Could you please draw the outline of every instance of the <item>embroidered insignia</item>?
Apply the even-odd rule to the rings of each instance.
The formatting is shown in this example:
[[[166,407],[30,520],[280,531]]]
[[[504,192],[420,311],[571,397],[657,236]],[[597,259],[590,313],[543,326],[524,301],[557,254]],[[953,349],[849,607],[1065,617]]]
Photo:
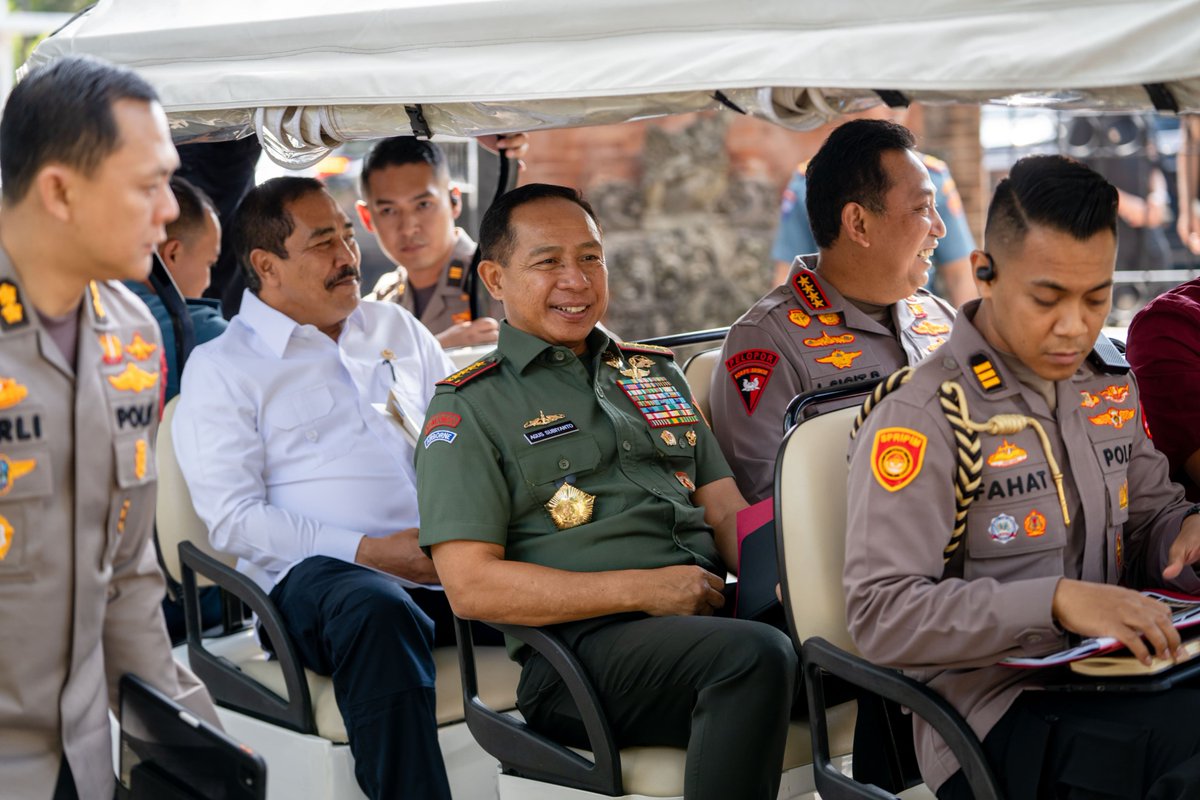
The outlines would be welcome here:
[[[564,530],[584,524],[592,519],[595,497],[569,483],[564,482],[545,505],[554,523],[559,530]]]
[[[447,273],[447,283],[452,286],[457,286],[461,285],[464,273],[463,266],[458,263],[452,263],[449,267]]]
[[[972,370],[982,389],[989,393],[1003,389],[1003,381],[988,357],[981,352],[971,356],[970,363]]]
[[[828,355],[814,360],[819,363],[825,363],[833,366],[840,370],[851,367],[855,359],[862,355],[862,351],[846,351],[839,349],[833,351]]]
[[[931,343],[927,346],[926,351],[928,353],[933,353],[948,341],[943,337],[939,336]]]
[[[824,347],[839,344],[849,344],[855,340],[855,335],[848,333],[836,336],[830,336],[826,331],[822,330],[820,337],[804,338],[803,342],[806,346],[811,348]]]
[[[675,477],[688,492],[693,492],[697,489],[694,483],[687,473],[683,471],[675,472]]]
[[[131,499],[125,499],[122,504],[119,514],[117,525],[117,534],[123,534],[126,526],[127,518],[131,503]]]
[[[1097,396],[1085,391],[1081,391],[1081,406],[1085,408],[1092,408],[1099,404],[1100,400]]]
[[[987,458],[987,463],[991,466],[1002,468],[1012,466],[1021,463],[1027,459],[1027,452],[1023,449],[1010,443],[1005,439],[995,452]]]
[[[528,421],[523,424],[523,428],[537,427],[550,424],[566,418],[564,414],[553,414],[547,415],[540,409],[538,417]]]
[[[669,430],[664,430],[660,433],[660,437],[665,444],[670,447],[676,446],[677,440],[673,433]]]
[[[457,437],[457,432],[443,429],[438,429],[427,435],[423,441],[423,445],[424,449],[428,449],[434,442],[444,442],[448,444],[452,443]]]
[[[496,366],[500,361],[493,359],[482,359],[452,374],[446,378],[437,382],[437,385],[448,385],[458,387],[486,372]]]
[[[4,516],[0,516],[0,561],[4,560],[9,552],[14,534],[14,530],[10,523]]]
[[[159,379],[159,374],[155,372],[149,372],[129,363],[123,372],[114,376],[108,376],[108,380],[113,387],[118,390],[139,393],[149,388],[156,386]]]
[[[1030,511],[1023,521],[1023,527],[1028,537],[1035,538],[1044,535],[1046,531],[1046,518],[1035,509]]]
[[[992,519],[987,529],[989,535],[992,540],[1002,544],[1006,543],[1015,538],[1019,530],[1018,524],[1014,517],[1007,514],[1000,514]]]
[[[569,420],[552,426],[528,433],[523,434],[527,441],[531,444],[538,444],[542,442],[575,432],[578,429],[572,421]]]
[[[679,392],[667,378],[660,376],[652,376],[637,381],[621,378],[617,383],[652,428],[659,428],[697,423],[700,419],[695,409]]]
[[[941,324],[932,322],[927,319],[923,319],[915,323],[911,326],[911,330],[915,333],[923,335],[938,335],[947,333],[951,330],[949,325]]]
[[[913,481],[921,469],[928,439],[922,433],[906,428],[894,427],[879,430],[875,435],[872,458],[872,470],[877,480],[882,487],[891,492],[899,491]]]
[[[648,376],[651,368],[654,366],[653,360],[643,355],[634,355],[629,360],[629,368],[619,370],[621,375],[636,381]]]
[[[924,308],[922,303],[909,299],[905,301],[911,314],[917,319],[925,319],[928,315]]]
[[[839,325],[842,321],[841,315],[837,313],[826,313],[824,314],[818,314],[817,318],[820,323],[827,325]]]
[[[779,360],[779,355],[773,351],[760,349],[752,349],[739,352],[726,360],[725,365],[742,401],[748,415],[753,414],[771,377],[773,371]]]
[[[10,408],[18,404],[26,398],[28,394],[28,388],[13,378],[0,377],[0,409],[5,409]]]
[[[800,309],[793,309],[789,311],[788,316],[789,321],[798,326],[806,329],[811,323],[812,317]]]
[[[1121,429],[1126,422],[1134,418],[1137,412],[1133,409],[1121,409],[1111,408],[1106,411],[1094,416],[1088,418],[1092,424],[1100,426],[1111,426],[1117,429]]]
[[[93,280],[89,282],[89,290],[91,297],[94,313],[97,321],[106,321],[106,314],[101,300],[97,282]]]
[[[0,496],[6,495],[11,489],[13,484],[17,479],[31,473],[36,467],[38,462],[34,459],[18,460],[11,460],[6,455],[0,454]]]
[[[606,350],[604,357],[604,363],[608,366],[614,369],[621,369],[623,365],[620,357]]]
[[[674,351],[669,348],[651,344],[627,342],[617,342],[618,348],[624,351],[648,353],[674,357]]]
[[[1126,509],[1129,503],[1128,490],[1128,482],[1126,479],[1119,488],[1118,495],[1118,504],[1120,509]]]
[[[99,344],[102,351],[102,362],[109,365],[114,365],[119,364],[123,360],[124,354],[122,343],[118,336],[111,334],[103,334],[98,337]]]
[[[0,285],[0,329],[7,331],[27,324],[22,301],[16,284],[8,280],[1,280]]]
[[[451,428],[456,427],[461,423],[461,416],[455,413],[449,412],[439,412],[430,417],[425,426],[423,434],[428,435],[435,427],[447,427]]]
[[[794,289],[804,302],[815,312],[829,307],[829,303],[820,286],[810,273],[802,271],[797,273],[793,279]]]
[[[125,351],[136,360],[143,361],[147,359],[158,349],[157,345],[148,342],[141,336],[140,332],[135,332],[134,336],[131,342],[125,346]]]
[[[1121,404],[1127,399],[1129,391],[1129,384],[1121,385],[1110,385],[1100,392],[1100,397],[1117,404]]]
[[[134,471],[135,477],[139,480],[145,479],[147,468],[148,444],[145,439],[138,439],[135,444],[134,467]]]
[[[689,446],[695,447],[698,439],[697,435],[694,430],[690,430],[686,433],[685,438]]]

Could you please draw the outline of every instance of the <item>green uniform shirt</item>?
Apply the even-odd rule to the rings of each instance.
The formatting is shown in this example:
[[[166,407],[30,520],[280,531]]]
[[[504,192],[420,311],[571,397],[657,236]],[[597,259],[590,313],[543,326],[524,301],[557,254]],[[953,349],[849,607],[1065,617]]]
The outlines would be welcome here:
[[[569,348],[553,345],[503,323],[495,352],[441,383],[429,407],[423,438],[416,450],[421,546],[454,540],[482,541],[504,545],[506,558],[569,571],[598,571],[697,564],[719,575],[726,572],[701,509],[690,502],[691,488],[732,475],[712,434],[695,409],[685,379],[666,349],[613,342],[597,329],[588,336],[588,354],[579,359]],[[565,481],[595,498],[591,520],[559,531],[545,505]],[[636,385],[619,371],[630,369],[630,358],[654,362]],[[627,393],[643,396],[642,404],[674,407],[673,411],[646,409],[646,415],[666,414],[653,425]]]

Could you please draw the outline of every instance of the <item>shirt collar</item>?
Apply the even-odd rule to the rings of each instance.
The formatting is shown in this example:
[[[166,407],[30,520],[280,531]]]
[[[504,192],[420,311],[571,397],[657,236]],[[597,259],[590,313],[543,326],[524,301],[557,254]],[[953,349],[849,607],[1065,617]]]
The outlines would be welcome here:
[[[276,357],[283,358],[287,347],[293,335],[303,327],[291,318],[262,301],[259,297],[248,289],[245,289],[237,318],[258,335]],[[360,303],[346,319],[343,332],[349,327],[353,327],[360,331],[365,330],[365,319]]]
[[[567,350],[565,346],[551,344],[531,334],[514,327],[505,320],[501,324],[497,348],[497,352],[510,362],[518,372],[522,371],[539,356],[548,350],[559,348]],[[595,327],[587,337],[588,352],[597,353],[606,348],[610,340],[604,333]]]

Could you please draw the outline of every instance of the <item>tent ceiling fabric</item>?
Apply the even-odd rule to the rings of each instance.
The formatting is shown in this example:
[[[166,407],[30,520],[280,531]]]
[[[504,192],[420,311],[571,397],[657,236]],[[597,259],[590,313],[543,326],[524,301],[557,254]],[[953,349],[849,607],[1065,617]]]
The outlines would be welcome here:
[[[159,0],[155,3],[103,0],[38,46],[27,68],[69,53],[90,53],[136,69],[158,88],[178,141],[260,134],[278,158],[305,157],[340,141],[411,132],[406,106],[420,106],[431,132],[464,135],[606,123],[720,106],[715,92],[742,111],[792,127],[813,127],[844,110],[879,101],[874,90],[891,90],[924,102],[1013,102],[1071,108],[1154,109],[1144,84],[1165,84],[1183,111],[1200,112],[1200,0],[908,0],[845,0],[837,4],[800,3],[793,0],[593,0],[568,6],[561,0],[341,0],[335,4],[310,0]]]

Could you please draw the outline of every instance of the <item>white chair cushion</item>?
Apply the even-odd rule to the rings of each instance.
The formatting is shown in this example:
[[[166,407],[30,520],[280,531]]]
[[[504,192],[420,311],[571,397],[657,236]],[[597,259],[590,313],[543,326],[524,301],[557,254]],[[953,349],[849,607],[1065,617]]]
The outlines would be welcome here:
[[[720,361],[721,350],[717,349],[712,349],[697,354],[688,360],[684,368],[684,374],[693,396],[695,403],[707,419],[711,420],[709,397],[711,389],[712,373]]]

